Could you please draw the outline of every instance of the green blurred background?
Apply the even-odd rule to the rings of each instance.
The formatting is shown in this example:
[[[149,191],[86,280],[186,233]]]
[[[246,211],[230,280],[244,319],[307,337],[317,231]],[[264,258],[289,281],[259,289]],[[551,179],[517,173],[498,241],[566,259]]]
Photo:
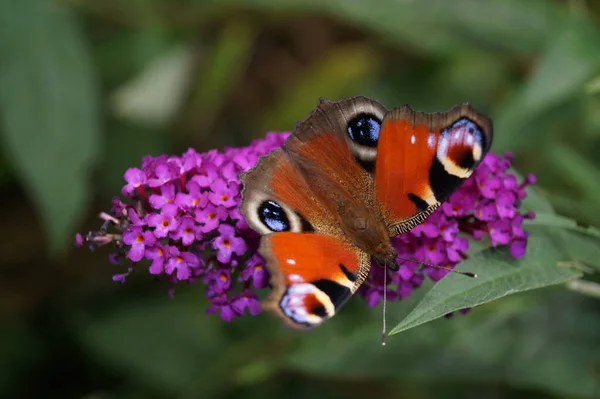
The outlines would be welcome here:
[[[380,309],[368,309],[362,300],[353,300],[341,314],[313,333],[290,332],[269,315],[239,319],[229,324],[203,313],[206,306],[201,286],[181,287],[172,301],[167,297],[164,285],[139,272],[124,286],[112,282],[106,249],[95,254],[71,248],[74,232],[98,229],[97,215],[120,190],[125,168],[138,165],[143,154],[180,153],[191,145],[199,151],[242,144],[273,130],[286,131],[309,114],[322,96],[333,100],[363,93],[391,107],[407,103],[420,110],[439,111],[467,101],[495,120],[495,152],[515,151],[517,169],[538,175],[538,188],[559,212],[588,225],[600,225],[600,0],[0,0],[0,191],[0,248],[0,398],[306,398],[355,398],[373,396],[391,398],[600,398],[600,306],[596,300],[556,287],[508,297],[448,320],[442,319],[389,338],[388,347],[379,347]],[[427,289],[423,287],[408,301],[390,306],[389,321],[395,325]]]

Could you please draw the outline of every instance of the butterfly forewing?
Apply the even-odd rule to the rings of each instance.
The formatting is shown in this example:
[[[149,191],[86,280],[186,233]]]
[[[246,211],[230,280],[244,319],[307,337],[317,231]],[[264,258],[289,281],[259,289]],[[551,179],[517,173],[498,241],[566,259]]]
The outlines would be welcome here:
[[[422,221],[452,194],[473,172],[489,149],[492,138],[491,122],[468,105],[462,105],[454,108],[446,113],[427,114],[414,111],[407,106],[402,106],[391,111],[384,117],[379,138],[375,177],[375,192],[383,213],[389,226],[391,235],[397,235],[409,230]]]

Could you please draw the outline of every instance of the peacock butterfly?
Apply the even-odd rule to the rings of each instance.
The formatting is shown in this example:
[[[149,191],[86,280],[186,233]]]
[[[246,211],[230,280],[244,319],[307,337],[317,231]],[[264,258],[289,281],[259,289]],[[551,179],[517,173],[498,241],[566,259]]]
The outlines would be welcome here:
[[[380,265],[397,271],[397,254],[389,239],[408,231],[423,221],[449,197],[473,172],[488,151],[492,141],[492,122],[467,104],[454,107],[447,112],[430,114],[414,111],[406,105],[388,111],[381,103],[359,96],[335,102],[322,99],[314,112],[298,125],[282,147],[261,158],[253,169],[241,176],[243,183],[241,210],[249,225],[262,235],[259,252],[266,260],[273,290],[263,307],[281,317],[288,326],[302,329],[315,327],[333,316],[367,278],[373,260]]]

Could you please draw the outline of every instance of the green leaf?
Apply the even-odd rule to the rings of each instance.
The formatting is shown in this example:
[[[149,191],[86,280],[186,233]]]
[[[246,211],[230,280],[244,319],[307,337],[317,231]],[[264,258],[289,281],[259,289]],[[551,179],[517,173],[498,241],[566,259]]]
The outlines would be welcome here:
[[[243,77],[251,60],[258,32],[253,24],[242,18],[235,18],[230,21],[221,31],[212,47],[206,53],[202,59],[202,67],[194,85],[196,90],[192,94],[188,108],[187,122],[191,127],[203,126],[202,134],[206,137],[214,138],[210,128],[227,100],[236,86]],[[197,135],[197,128],[192,131]]]
[[[571,265],[576,268],[582,262],[586,265],[594,267],[600,270],[600,229],[590,226],[585,227],[579,225],[573,220],[566,217],[555,214],[543,213],[537,213],[535,218],[524,222],[524,226],[534,226],[543,227],[546,232],[554,236],[557,240],[556,244],[566,256],[560,260],[562,265]]]
[[[73,16],[63,3],[40,0],[0,1],[0,74],[0,113],[3,126],[1,139],[14,168],[43,221],[51,252],[58,253],[65,250],[71,240],[70,236],[83,212],[89,192],[87,181],[89,170],[98,157],[99,140],[96,90],[91,62],[87,46]]]
[[[567,193],[554,192],[551,198],[552,203],[558,213],[569,216],[569,217],[582,222],[595,225],[600,227],[600,215],[597,211],[598,205],[597,200],[592,198],[585,199],[571,191]]]
[[[503,297],[512,294],[533,289],[564,282],[581,276],[580,272],[566,268],[557,266],[557,262],[570,259],[569,255],[560,244],[560,240],[545,232],[539,231],[531,234],[527,249],[527,254],[523,260],[515,260],[508,255],[505,250],[492,248],[478,253],[460,265],[460,270],[467,270],[477,274],[479,278],[471,279],[458,275],[451,274],[443,279],[432,288],[412,312],[390,332],[390,335],[412,328],[460,309],[477,306]]]
[[[600,229],[591,226],[587,227],[578,225],[576,221],[561,215],[543,212],[536,212],[536,218],[523,221],[525,225],[539,225],[555,227],[572,230],[580,233],[585,234],[600,240]]]
[[[600,33],[590,21],[573,17],[568,23],[555,27],[559,33],[550,36],[549,45],[531,77],[514,95],[509,98],[494,119],[495,131],[503,133],[496,136],[494,145],[495,151],[513,151],[524,146],[544,145],[549,142],[547,125],[539,122],[552,110],[582,91],[586,82],[591,78],[600,66]]]
[[[111,369],[118,370],[142,386],[174,395],[184,392],[206,392],[213,388],[219,379],[216,365],[221,356],[225,338],[219,334],[219,327],[223,322],[217,317],[209,317],[199,310],[204,304],[199,304],[192,301],[182,302],[184,295],[180,295],[172,301],[165,297],[158,300],[139,300],[134,303],[125,303],[112,307],[106,314],[93,316],[83,315],[76,319],[75,325],[79,338],[89,354]]]
[[[537,389],[542,388],[562,397],[582,397],[596,398],[600,388],[600,380],[597,373],[597,362],[600,355],[597,342],[597,337],[600,321],[594,313],[592,304],[583,302],[580,297],[569,295],[563,292],[535,308],[522,319],[520,332],[506,353],[511,353],[507,368],[507,378],[513,385]]]
[[[585,87],[586,91],[590,94],[595,94],[600,93],[600,76],[596,76],[588,82]]]
[[[600,321],[594,314],[593,307],[583,305],[581,297],[559,290],[545,289],[516,296],[508,296],[487,306],[476,308],[466,316],[456,315],[450,319],[441,319],[404,332],[401,337],[389,339],[387,346],[382,348],[378,343],[381,324],[380,314],[373,309],[346,317],[343,311],[327,324],[291,345],[292,350],[286,352],[287,362],[290,368],[321,378],[350,379],[384,378],[402,384],[420,382],[429,386],[436,383],[450,381],[460,384],[489,384],[495,387],[509,385],[584,398],[593,398],[598,385],[593,366],[597,353],[596,337]],[[390,315],[407,306],[404,300],[399,303],[390,303]],[[354,326],[341,323],[361,316],[361,323]],[[528,367],[537,371],[525,372]],[[398,366],[399,358],[403,366]]]
[[[575,267],[578,267],[578,263],[582,262],[586,265],[600,270],[600,242],[597,237],[589,236],[589,231],[585,234],[576,231],[554,228],[548,228],[547,231],[561,239],[562,247],[563,251],[569,255],[569,256],[561,260],[561,265],[568,266],[571,264]],[[587,272],[589,268],[579,267]]]
[[[200,4],[210,6],[228,4],[292,13],[298,11],[310,12],[328,15],[374,31],[389,40],[411,46],[413,50],[443,54],[451,54],[458,49],[469,46],[502,49],[515,52],[530,51],[538,47],[553,30],[562,18],[564,7],[559,7],[547,2],[534,1],[528,2],[513,0],[477,2],[470,0],[425,0],[413,1],[381,0],[375,5],[370,1],[322,0],[291,0],[285,1],[263,0],[195,0]]]
[[[583,194],[584,198],[595,199],[600,198],[600,184],[590,184],[590,182],[600,182],[600,169],[591,161],[582,156],[581,153],[560,143],[554,143],[547,146],[544,155],[554,165],[556,173],[572,186],[575,186],[578,192]],[[560,163],[555,161],[560,159]]]

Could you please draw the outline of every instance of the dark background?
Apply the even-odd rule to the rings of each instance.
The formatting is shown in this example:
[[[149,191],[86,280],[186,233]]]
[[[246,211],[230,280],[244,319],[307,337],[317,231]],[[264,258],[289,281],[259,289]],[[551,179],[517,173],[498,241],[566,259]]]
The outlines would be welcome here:
[[[168,299],[164,285],[139,272],[124,286],[110,281],[115,268],[107,262],[108,249],[93,253],[72,247],[74,232],[98,229],[97,212],[110,207],[110,197],[119,193],[125,168],[138,165],[144,154],[180,153],[191,146],[201,151],[227,146],[242,146],[270,131],[287,131],[309,114],[322,96],[333,100],[362,93],[392,107],[406,103],[423,111],[440,111],[467,100],[494,119],[496,137],[493,152],[514,151],[517,170],[536,173],[540,189],[559,212],[587,224],[600,226],[600,31],[600,2],[589,0],[303,0],[0,0],[0,130],[3,150],[0,154],[0,317],[0,397],[115,398],[287,397],[359,398],[368,396],[401,398],[600,398],[600,317],[598,301],[557,287],[509,297],[448,320],[441,319],[390,338],[387,348],[379,347],[380,309],[368,309],[363,300],[353,300],[337,318],[309,334],[288,331],[269,315],[239,319],[229,324],[203,313],[206,305],[201,285],[180,288],[174,300]],[[390,306],[388,319],[395,325],[428,287],[424,287],[410,300]]]

